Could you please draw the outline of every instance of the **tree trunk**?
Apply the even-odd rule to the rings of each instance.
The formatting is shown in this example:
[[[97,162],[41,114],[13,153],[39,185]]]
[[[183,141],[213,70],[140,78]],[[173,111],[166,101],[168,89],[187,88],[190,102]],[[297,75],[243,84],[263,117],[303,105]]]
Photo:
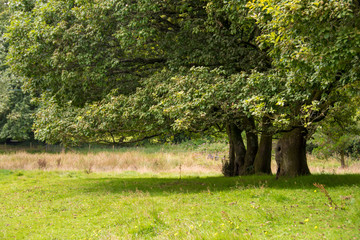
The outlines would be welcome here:
[[[306,139],[305,139],[307,132],[305,128],[296,128],[283,135],[279,141],[276,147],[276,160],[278,168],[277,173],[277,177],[282,176],[291,176],[306,175],[310,174],[310,172],[307,164],[306,153]]]
[[[340,156],[341,168],[346,168],[345,157],[345,155],[344,150],[341,150],[340,152]]]
[[[242,169],[244,165],[245,154],[246,152],[245,146],[241,135],[242,131],[236,124],[232,123],[227,125],[227,131],[229,139],[229,161],[223,164],[223,174],[226,176],[238,176],[240,173],[240,169]]]
[[[240,173],[241,175],[245,175],[254,174],[255,172],[254,167],[254,163],[256,155],[258,151],[258,136],[256,131],[255,122],[253,118],[252,117],[245,120],[246,128],[246,135],[247,141],[246,152],[244,161],[244,165],[242,169],[240,169]]]
[[[271,163],[272,141],[272,135],[269,131],[271,124],[270,120],[268,118],[264,118],[262,122],[262,131],[260,143],[258,151],[255,158],[254,165],[255,173],[266,174],[271,174]]]

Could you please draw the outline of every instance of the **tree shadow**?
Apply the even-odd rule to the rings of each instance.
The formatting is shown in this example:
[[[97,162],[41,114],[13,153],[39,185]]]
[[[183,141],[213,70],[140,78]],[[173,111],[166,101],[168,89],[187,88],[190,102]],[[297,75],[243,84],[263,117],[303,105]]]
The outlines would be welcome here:
[[[316,175],[288,178],[283,178],[276,180],[274,176],[269,175],[257,176],[225,177],[188,177],[180,179],[172,178],[105,178],[92,178],[85,181],[84,191],[89,192],[120,193],[144,192],[153,195],[161,195],[181,193],[197,193],[207,191],[215,192],[224,191],[259,188],[282,189],[316,189],[314,183],[324,184],[327,188],[353,186],[360,186],[360,175],[350,174],[346,175]]]

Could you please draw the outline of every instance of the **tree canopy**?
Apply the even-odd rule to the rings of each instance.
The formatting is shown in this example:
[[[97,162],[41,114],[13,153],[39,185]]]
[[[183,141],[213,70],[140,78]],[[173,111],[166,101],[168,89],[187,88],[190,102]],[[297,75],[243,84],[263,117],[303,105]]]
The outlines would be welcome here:
[[[305,151],[306,141],[315,127],[315,123],[325,118],[329,111],[341,98],[349,86],[357,86],[359,81],[360,33],[359,2],[347,0],[337,1],[317,1],[261,0],[257,1],[219,0],[193,1],[108,0],[61,1],[11,0],[9,4],[11,11],[11,23],[5,36],[9,43],[8,63],[12,71],[25,79],[25,87],[38,102],[40,107],[36,115],[35,128],[36,137],[44,141],[70,143],[99,140],[116,142],[131,141],[178,131],[191,131],[196,132],[210,130],[227,131],[230,147],[229,152],[228,175],[250,174],[256,172],[257,166],[264,166],[263,172],[270,172],[272,134],[286,132],[279,142],[277,156],[280,175],[308,174]],[[297,139],[294,145],[288,145],[290,139]],[[246,136],[246,145],[242,135],[244,131]],[[257,138],[261,132],[260,146]],[[299,148],[295,152],[288,149]]]
[[[292,119],[297,118],[294,124],[306,126],[325,116],[325,111],[338,100],[339,93],[344,87],[359,81],[359,62],[360,53],[358,48],[360,41],[360,33],[358,29],[360,9],[358,1],[294,1],[253,1],[248,3],[252,15],[256,20],[262,31],[259,41],[263,48],[269,48],[268,52],[272,59],[273,69],[263,77],[270,77],[274,75],[284,83],[284,88],[277,91],[280,101],[277,103],[288,107],[287,115]]]
[[[33,137],[32,127],[33,119],[32,115],[34,111],[34,106],[31,102],[31,97],[23,92],[21,88],[23,83],[22,78],[15,76],[10,70],[6,64],[6,57],[8,50],[8,44],[2,33],[6,33],[6,28],[9,24],[9,18],[10,14],[7,2],[3,1],[0,1],[0,139],[1,141],[9,139],[19,141],[32,139]]]

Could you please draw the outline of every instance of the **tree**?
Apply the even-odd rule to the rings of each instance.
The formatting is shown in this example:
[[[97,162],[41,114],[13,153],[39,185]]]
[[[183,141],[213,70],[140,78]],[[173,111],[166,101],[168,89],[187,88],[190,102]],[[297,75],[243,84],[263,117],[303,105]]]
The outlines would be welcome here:
[[[350,84],[359,81],[359,64],[360,52],[358,47],[360,42],[360,34],[358,27],[360,23],[359,12],[359,1],[292,1],[286,0],[270,1],[260,0],[247,3],[252,15],[257,21],[262,32],[258,39],[263,48],[267,50],[272,59],[273,66],[269,72],[260,74],[255,72],[255,77],[282,82],[282,87],[276,90],[277,104],[284,107],[278,111],[274,112],[272,106],[265,102],[264,115],[270,113],[280,118],[285,133],[278,143],[276,155],[279,175],[298,175],[309,174],[305,151],[306,142],[313,124],[325,118],[328,111],[338,100],[339,90],[345,88]],[[263,99],[273,99],[275,96],[268,96]],[[276,125],[280,121],[275,121]]]
[[[327,158],[336,154],[340,155],[341,168],[346,168],[345,155],[350,155],[349,148],[354,142],[359,140],[360,129],[359,120],[359,88],[353,85],[346,91],[341,103],[336,103],[330,110],[326,119],[319,124],[311,141],[316,147],[313,151],[318,155],[320,154]]]
[[[165,61],[157,54],[156,44],[146,40],[143,32],[138,29],[133,36],[130,30],[126,30],[135,20],[130,18],[132,10],[128,8],[127,1],[116,2],[108,1],[101,3],[94,1],[85,1],[79,2],[50,0],[45,3],[35,2],[29,6],[14,2],[11,6],[13,11],[12,20],[7,37],[10,41],[9,57],[12,70],[25,76],[28,82],[27,86],[32,93],[48,92],[48,95],[54,96],[59,103],[71,101],[73,105],[82,106],[86,103],[103,99],[106,95],[115,89],[123,93],[132,93],[138,85],[138,79],[152,72],[156,65]]]
[[[5,59],[8,51],[8,44],[3,36],[7,25],[9,24],[9,14],[7,2],[0,1],[0,140],[5,140],[10,139],[19,141],[32,139],[33,135],[31,129],[33,120],[32,115],[34,108],[33,104],[30,103],[30,96],[22,92],[21,88],[22,86],[22,82],[21,78],[15,76],[10,72],[8,67],[5,63]]]
[[[9,62],[13,71],[27,78],[27,88],[35,95],[43,95],[42,101],[52,100],[54,108],[42,108],[38,115],[51,110],[64,112],[64,118],[68,120],[62,129],[57,128],[53,123],[64,123],[59,114],[56,121],[37,120],[36,125],[39,129],[35,134],[45,141],[52,130],[59,129],[59,133],[51,136],[65,136],[58,140],[64,141],[74,138],[74,134],[82,132],[74,130],[81,119],[79,114],[86,113],[85,109],[91,108],[89,120],[82,128],[89,130],[83,136],[95,137],[99,129],[115,134],[120,140],[126,131],[137,136],[148,137],[167,131],[175,130],[203,131],[214,126],[221,130],[227,129],[230,145],[230,175],[249,174],[254,172],[254,162],[258,147],[257,130],[257,120],[238,101],[243,98],[242,87],[246,85],[245,73],[250,73],[254,68],[261,72],[270,67],[269,57],[256,44],[255,40],[259,32],[254,20],[247,16],[246,1],[196,1],[188,0],[179,2],[155,1],[144,0],[138,1],[80,1],[68,1],[50,0],[46,2],[26,2],[11,5],[13,12],[12,22],[7,36],[10,42]],[[247,145],[246,149],[241,134],[245,130],[247,137]],[[92,119],[102,119],[106,123],[101,123]],[[104,112],[99,112],[95,108],[102,108]],[[183,93],[189,97],[178,97]],[[76,107],[76,112],[70,109]]]
[[[269,147],[271,135],[279,131],[284,133],[277,146],[278,175],[294,175],[309,174],[306,158],[305,147],[315,122],[320,122],[339,99],[342,89],[359,80],[359,52],[360,34],[357,28],[359,24],[359,1],[292,1],[286,0],[268,1],[262,0],[249,2],[245,8],[246,1],[222,1],[218,0],[196,1],[188,0],[175,2],[142,0],[138,1],[70,1],[50,0],[46,2],[34,1],[10,2],[12,19],[7,36],[10,44],[9,61],[13,71],[26,78],[26,88],[46,106],[45,101],[50,100],[53,105],[48,109],[43,107],[42,112],[52,109],[57,113],[55,121],[38,121],[39,133],[44,139],[51,134],[51,129],[59,129],[61,141],[76,138],[76,134],[88,138],[97,138],[99,132],[121,140],[124,136],[149,137],[167,131],[186,129],[192,131],[201,131],[214,127],[227,131],[230,145],[229,152],[228,175],[251,174],[258,170],[269,173]],[[63,128],[56,128],[53,122],[61,123],[61,112],[66,113],[66,123]],[[246,148],[241,135],[246,132]],[[259,147],[257,135],[260,131],[262,135]]]
[[[182,74],[177,74],[170,78],[166,77],[162,78],[158,75],[153,78],[161,79],[159,84],[156,87],[162,86],[162,88],[167,90],[156,97],[155,105],[151,106],[150,112],[160,113],[169,119],[173,119],[172,126],[175,129],[182,130],[199,131],[207,129],[213,126],[222,131],[227,131],[230,146],[229,151],[229,162],[226,166],[225,175],[234,176],[254,173],[253,164],[258,145],[257,134],[255,126],[255,120],[249,115],[234,107],[234,104],[241,95],[240,88],[245,84],[244,79],[240,76],[235,75],[229,76],[225,70],[213,69],[202,67],[197,67],[186,71]],[[247,147],[246,149],[241,135],[244,130],[247,135]],[[155,79],[149,81],[154,84]],[[149,90],[149,85],[144,88]]]
[[[3,37],[3,33],[4,33],[8,16],[8,12],[4,1],[0,1],[0,72],[3,76],[3,74],[6,69],[6,68],[4,64],[7,51],[7,47],[5,41]],[[0,100],[1,98],[0,105],[0,112],[5,111],[3,110],[7,108],[6,107],[8,99],[8,86],[7,82],[4,77],[0,77],[1,84],[0,85]]]
[[[31,98],[28,94],[24,94],[21,89],[22,82],[18,79],[8,73],[8,71],[4,71],[1,76],[1,81],[5,81],[3,86],[6,86],[5,93],[6,100],[4,102],[4,107],[0,112],[0,139],[4,140],[9,139],[18,141],[29,140],[33,139],[32,125],[33,123],[33,115],[35,108],[31,102]]]

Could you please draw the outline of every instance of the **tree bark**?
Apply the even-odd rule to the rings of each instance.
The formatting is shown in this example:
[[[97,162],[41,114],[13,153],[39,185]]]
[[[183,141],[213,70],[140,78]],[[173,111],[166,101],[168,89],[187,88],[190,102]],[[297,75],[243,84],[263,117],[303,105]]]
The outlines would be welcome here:
[[[240,173],[240,169],[242,169],[244,165],[244,162],[246,151],[245,147],[241,134],[243,130],[239,128],[236,124],[232,123],[231,123],[227,125],[227,131],[229,139],[229,160],[227,164],[223,166],[223,174],[226,176],[238,176]]]
[[[340,152],[340,156],[341,168],[346,168],[345,157],[345,155],[344,150],[341,150]]]
[[[240,169],[240,175],[247,175],[254,174],[255,172],[254,167],[254,163],[255,159],[258,149],[258,136],[256,131],[255,122],[254,118],[250,117],[252,118],[248,118],[245,120],[246,134],[247,142],[246,151],[243,168]]]
[[[262,123],[262,131],[260,143],[255,159],[254,164],[255,173],[264,174],[271,174],[271,164],[272,142],[272,135],[269,131],[271,124],[270,120],[267,118],[263,118]]]
[[[306,128],[298,127],[283,135],[279,141],[276,147],[276,160],[278,169],[277,172],[277,178],[281,176],[291,176],[306,175],[310,174],[310,172],[307,164],[306,153],[306,137],[307,133]]]

